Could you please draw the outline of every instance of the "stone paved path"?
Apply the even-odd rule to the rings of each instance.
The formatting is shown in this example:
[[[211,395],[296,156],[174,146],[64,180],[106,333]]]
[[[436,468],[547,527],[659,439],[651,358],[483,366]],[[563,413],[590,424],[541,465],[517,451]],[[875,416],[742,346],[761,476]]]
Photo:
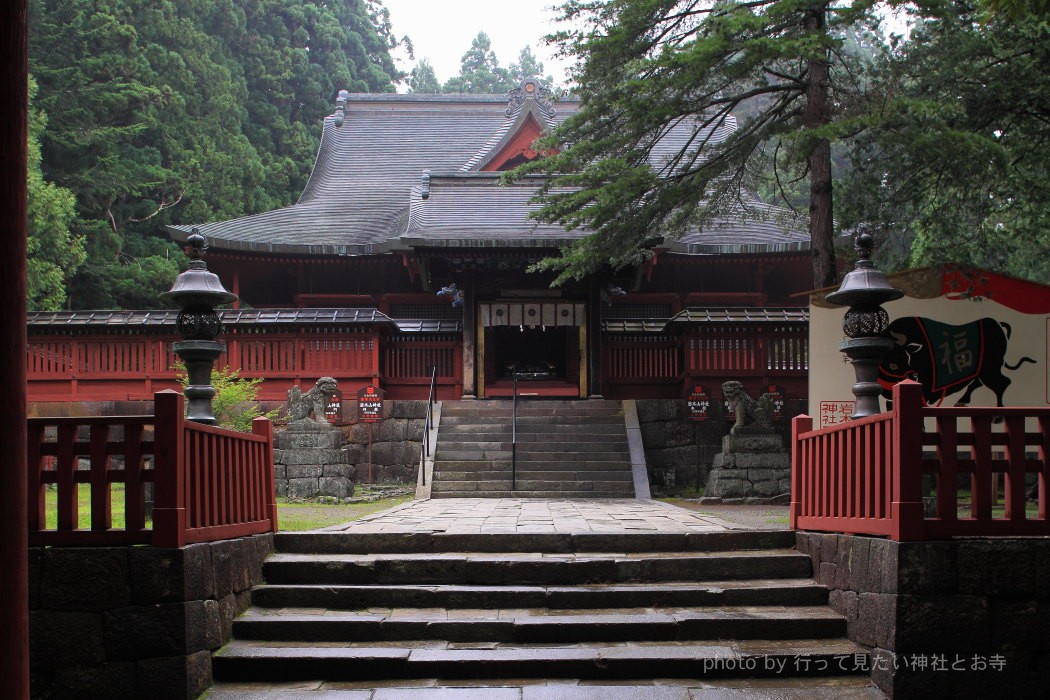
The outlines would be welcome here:
[[[449,498],[413,501],[383,512],[352,522],[329,527],[324,530],[352,533],[392,532],[401,533],[495,534],[501,533],[540,534],[610,533],[615,534],[650,533],[716,532],[750,528],[658,501],[634,499],[595,499]]]

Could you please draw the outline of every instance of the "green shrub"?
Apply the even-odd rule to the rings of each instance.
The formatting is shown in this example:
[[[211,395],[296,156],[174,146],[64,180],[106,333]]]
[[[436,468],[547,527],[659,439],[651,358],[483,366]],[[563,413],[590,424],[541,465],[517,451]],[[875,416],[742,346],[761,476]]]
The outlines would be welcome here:
[[[275,409],[265,413],[261,412],[258,406],[257,395],[262,378],[247,379],[239,377],[239,370],[233,370],[227,366],[220,370],[212,368],[211,383],[216,391],[212,404],[214,414],[220,426],[244,432],[251,432],[253,419],[261,416],[273,420],[277,417],[279,410]],[[178,373],[178,380],[184,388],[188,383],[184,365],[177,361],[175,368]]]

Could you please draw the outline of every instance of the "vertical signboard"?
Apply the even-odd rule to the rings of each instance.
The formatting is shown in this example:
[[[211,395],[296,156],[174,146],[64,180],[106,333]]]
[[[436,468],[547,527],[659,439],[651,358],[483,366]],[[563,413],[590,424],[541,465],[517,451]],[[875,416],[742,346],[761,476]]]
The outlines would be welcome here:
[[[693,421],[705,421],[709,419],[710,415],[710,401],[706,389],[703,385],[695,385],[687,400],[687,404],[689,411],[689,418]]]
[[[384,391],[373,385],[368,385],[359,391],[357,396],[359,405],[359,419],[361,422],[372,423],[382,420],[383,410],[383,399]]]
[[[773,406],[773,421],[780,421],[783,417],[785,402],[785,398],[781,388],[774,384],[768,385],[767,393]]]
[[[336,388],[327,399],[325,405],[325,417],[330,423],[337,424],[343,424],[342,392]]]

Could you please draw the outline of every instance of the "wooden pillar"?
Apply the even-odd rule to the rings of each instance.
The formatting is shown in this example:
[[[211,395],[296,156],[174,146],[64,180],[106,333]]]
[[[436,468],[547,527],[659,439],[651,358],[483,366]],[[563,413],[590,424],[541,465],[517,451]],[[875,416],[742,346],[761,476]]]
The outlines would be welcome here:
[[[590,281],[589,296],[586,315],[588,348],[587,353],[588,361],[587,374],[589,382],[588,392],[591,397],[601,397],[602,370],[601,363],[601,281],[596,277],[592,277]]]
[[[26,323],[25,288],[27,216],[27,79],[28,73],[27,0],[11,0],[0,4],[0,168],[0,262],[4,267],[0,280],[0,336],[5,340],[0,345],[0,448],[4,457],[0,464],[0,630],[0,683],[6,697],[21,700],[29,698],[28,613],[28,541],[26,429]]]
[[[463,398],[475,398],[477,394],[477,388],[475,367],[477,316],[473,271],[466,271],[463,275],[463,280],[461,284],[464,294],[463,319]]]

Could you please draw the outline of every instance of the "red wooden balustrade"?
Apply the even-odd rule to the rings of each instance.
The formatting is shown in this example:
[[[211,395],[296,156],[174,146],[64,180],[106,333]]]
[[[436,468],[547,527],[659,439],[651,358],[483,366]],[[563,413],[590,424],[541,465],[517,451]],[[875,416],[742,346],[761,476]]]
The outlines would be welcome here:
[[[321,376],[332,376],[338,380],[345,395],[371,383],[408,387],[429,385],[431,367],[438,367],[438,385],[457,395],[461,392],[462,376],[461,344],[458,339],[435,335],[392,336],[381,341],[375,333],[316,329],[292,333],[259,333],[240,328],[240,332],[226,334],[227,351],[218,358],[216,366],[238,371],[242,378],[262,378],[268,380],[259,386],[259,400],[284,401],[292,384],[311,385]],[[119,339],[89,336],[32,338],[28,341],[26,360],[30,401],[72,401],[149,400],[157,390],[178,388],[171,345],[176,336],[127,335]]]
[[[798,415],[793,422],[791,527],[797,529],[882,535],[901,541],[937,540],[957,536],[1050,536],[1047,503],[1050,480],[1050,408],[925,407],[920,384],[908,381],[894,387],[892,411],[814,431],[812,418]],[[1038,505],[1033,517],[1026,516],[1026,476],[1036,474]],[[968,482],[971,501],[960,517],[959,481]],[[992,510],[1003,486],[1001,517]],[[933,502],[935,512],[927,515],[923,497]],[[932,496],[925,495],[924,482],[936,484]]]
[[[462,356],[462,345],[457,336],[446,336],[435,334],[426,334],[400,337],[395,336],[385,339],[382,354],[381,371],[386,386],[411,385],[430,386],[432,371],[436,370],[436,386],[451,385],[461,390],[463,369]]]
[[[621,337],[607,335],[602,338],[602,366],[605,376],[610,383],[668,381],[676,381],[681,379],[681,361],[678,343],[673,336],[657,335],[645,335]]]
[[[190,422],[184,419],[184,396],[166,390],[155,395],[155,416],[32,418],[28,419],[28,491],[30,544],[60,546],[146,544],[175,548],[191,543],[219,540],[278,530],[273,469],[273,424],[265,418],[256,418],[250,434]],[[78,486],[85,483],[90,490],[90,528],[78,529]],[[124,484],[124,528],[115,528],[112,513],[112,484]],[[55,528],[46,527],[47,492],[54,483],[57,519]],[[146,516],[146,484],[155,485],[152,528]]]
[[[747,376],[802,375],[808,371],[808,329],[806,323],[766,326],[730,324],[711,324],[704,327],[702,332],[691,333],[685,340],[685,358],[686,372],[691,376],[732,376],[738,378]]]

